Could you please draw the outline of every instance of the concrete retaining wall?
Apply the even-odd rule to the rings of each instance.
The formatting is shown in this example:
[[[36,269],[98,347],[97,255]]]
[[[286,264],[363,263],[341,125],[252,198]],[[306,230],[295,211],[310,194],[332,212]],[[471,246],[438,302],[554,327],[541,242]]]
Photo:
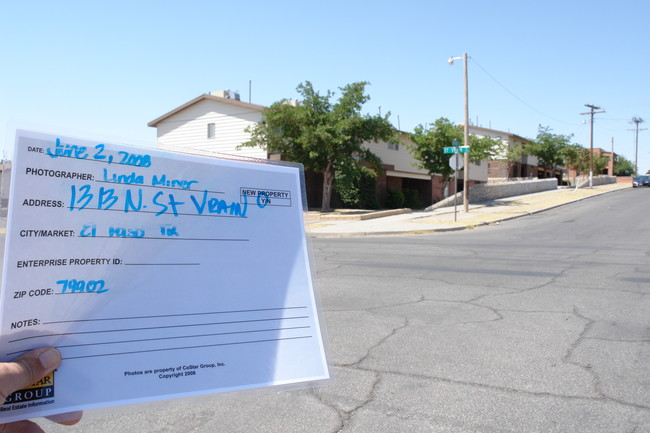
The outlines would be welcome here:
[[[597,186],[609,184],[617,183],[617,177],[615,176],[600,175],[592,177],[592,182],[593,186]],[[576,178],[572,178],[568,180],[569,185],[574,186],[576,182],[579,188],[589,187],[589,177],[580,177]]]
[[[547,179],[536,179],[503,183],[492,183],[475,185],[469,189],[469,199],[470,203],[484,202],[496,199],[545,191],[557,189],[558,183],[556,178],[551,178]],[[425,211],[430,211],[442,207],[453,206],[454,202],[454,197],[452,196],[425,209]],[[462,203],[463,198],[462,191],[458,195],[458,203]]]
[[[557,189],[558,183],[556,178],[551,178],[547,179],[537,179],[522,181],[518,181],[506,183],[488,184],[480,184],[470,188],[469,193],[470,202],[482,202],[501,198],[528,194]]]

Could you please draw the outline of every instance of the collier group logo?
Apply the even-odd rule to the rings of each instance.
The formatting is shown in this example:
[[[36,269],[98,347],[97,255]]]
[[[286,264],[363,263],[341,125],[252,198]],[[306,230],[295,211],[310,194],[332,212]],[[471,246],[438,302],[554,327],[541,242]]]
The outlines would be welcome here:
[[[4,404],[5,405],[44,399],[54,397],[54,372],[51,373],[29,387],[16,391],[8,396]]]

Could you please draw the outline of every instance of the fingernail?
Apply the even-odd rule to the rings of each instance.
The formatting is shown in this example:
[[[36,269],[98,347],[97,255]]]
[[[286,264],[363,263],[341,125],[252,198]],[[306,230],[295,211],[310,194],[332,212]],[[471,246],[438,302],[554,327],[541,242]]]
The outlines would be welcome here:
[[[38,359],[44,369],[49,370],[55,368],[59,363],[61,359],[61,355],[59,351],[54,348],[50,348],[39,355]]]

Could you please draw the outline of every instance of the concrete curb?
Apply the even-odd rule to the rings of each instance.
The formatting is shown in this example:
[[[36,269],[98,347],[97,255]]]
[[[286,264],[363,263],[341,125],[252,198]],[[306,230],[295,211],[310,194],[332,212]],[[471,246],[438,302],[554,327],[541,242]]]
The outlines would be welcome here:
[[[353,214],[320,214],[318,218],[313,218],[311,222],[326,221],[362,221],[384,217],[409,213],[412,213],[412,209],[408,208],[401,208],[399,209],[393,209],[378,211],[374,211],[365,213]]]
[[[429,229],[405,231],[386,231],[366,232],[344,233],[315,233],[310,234],[310,238],[344,238],[361,237],[384,236],[401,236],[420,235],[424,235],[445,232],[459,231],[466,230],[473,227],[477,227],[477,224],[470,227],[457,227],[443,228]]]
[[[499,223],[537,214],[566,205],[613,192],[622,190],[624,189],[614,189],[616,190],[604,191],[585,197],[578,198],[532,211],[506,217],[490,221],[486,221],[463,226],[443,228],[437,228],[417,230],[397,230],[369,232],[343,233],[309,233],[310,237],[315,238],[335,238],[358,237],[383,236],[396,236],[401,235],[405,236],[433,234],[467,230],[489,225],[499,224]],[[477,206],[482,205],[478,202]]]

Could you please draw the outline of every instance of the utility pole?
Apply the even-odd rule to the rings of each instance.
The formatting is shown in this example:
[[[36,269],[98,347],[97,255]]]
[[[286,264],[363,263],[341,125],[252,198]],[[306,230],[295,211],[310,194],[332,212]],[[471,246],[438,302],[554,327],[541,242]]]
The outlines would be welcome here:
[[[594,114],[605,113],[604,109],[600,111],[594,111],[602,108],[594,105],[589,104],[585,104],[586,107],[590,108],[590,112],[580,113],[582,115],[590,115],[590,162],[589,183],[589,187],[592,188],[593,186],[593,132]]]
[[[643,118],[637,117],[633,117],[630,123],[634,123],[635,125],[635,155],[634,172],[634,176],[638,176],[638,142],[639,124],[644,122]],[[641,129],[641,130],[645,130],[648,128],[643,128],[645,129]]]
[[[468,92],[469,92],[468,85],[468,54],[464,53],[462,57],[450,57],[448,60],[449,65],[453,65],[455,60],[463,60],[464,72],[464,146],[469,146],[469,115]],[[468,185],[469,177],[469,153],[464,153],[464,167],[463,190],[464,213],[469,213],[469,197],[468,193],[469,189]]]
[[[469,146],[469,118],[468,89],[468,57],[467,53],[463,53],[464,77],[464,146]],[[469,194],[468,196],[469,188],[469,152],[464,153],[464,187],[463,191],[464,205],[464,212],[469,213]]]
[[[609,171],[609,175],[611,176],[615,176],[615,166],[616,160],[615,162],[614,145],[614,137],[611,137],[611,171]]]

